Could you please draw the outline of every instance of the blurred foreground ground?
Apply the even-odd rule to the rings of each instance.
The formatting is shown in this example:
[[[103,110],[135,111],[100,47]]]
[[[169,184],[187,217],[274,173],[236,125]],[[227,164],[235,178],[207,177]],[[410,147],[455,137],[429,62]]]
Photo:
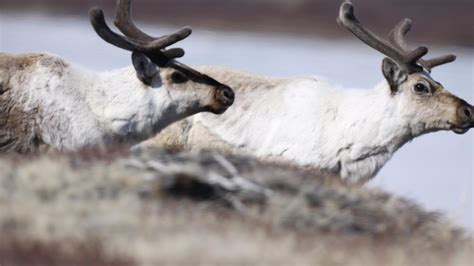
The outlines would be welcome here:
[[[424,210],[409,200],[376,189],[345,186],[315,173],[302,172],[285,166],[258,163],[254,158],[226,156],[212,152],[174,154],[155,148],[135,151],[132,155],[125,153],[106,154],[85,153],[68,156],[54,155],[30,158],[0,157],[0,264],[11,266],[38,265],[174,265],[190,266],[237,265],[285,265],[406,266],[410,265],[451,266],[469,266],[472,261],[472,236],[455,227],[444,216]]]
[[[135,0],[133,4],[137,20],[146,20],[150,22],[164,22],[169,24],[188,25],[195,27],[205,27],[211,29],[238,30],[261,32],[275,32],[295,34],[310,36],[345,36],[346,32],[337,26],[335,21],[341,1],[327,0]],[[419,41],[440,44],[474,46],[474,34],[472,21],[474,13],[474,0],[387,0],[383,1],[375,0],[354,1],[357,15],[363,23],[368,25],[377,32],[384,34],[400,20],[405,17],[411,18],[414,23],[414,28],[409,38]],[[0,0],[0,9],[13,9],[23,12],[28,10],[55,15],[59,13],[85,15],[91,6],[99,5],[107,9],[107,15],[112,15],[112,9],[115,4],[114,0]]]

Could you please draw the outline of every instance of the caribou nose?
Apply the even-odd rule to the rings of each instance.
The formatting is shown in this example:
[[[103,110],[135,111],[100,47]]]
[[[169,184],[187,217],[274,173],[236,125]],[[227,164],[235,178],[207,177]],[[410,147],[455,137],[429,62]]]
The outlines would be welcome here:
[[[474,107],[468,104],[462,106],[458,109],[458,113],[460,117],[462,117],[464,121],[472,123],[474,122]]]
[[[235,92],[234,94],[233,90],[228,87],[224,86],[223,86],[219,89],[218,93],[219,97],[218,97],[221,102],[225,104],[230,106],[234,101],[235,97]]]

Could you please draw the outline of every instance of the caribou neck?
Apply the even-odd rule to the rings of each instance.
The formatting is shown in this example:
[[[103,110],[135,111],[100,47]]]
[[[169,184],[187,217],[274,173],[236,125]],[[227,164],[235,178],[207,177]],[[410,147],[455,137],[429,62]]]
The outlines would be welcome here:
[[[404,105],[393,98],[398,96],[391,93],[389,86],[386,81],[382,81],[374,88],[370,90],[355,90],[341,91],[345,96],[340,104],[340,113],[333,123],[338,123],[339,119],[344,126],[341,128],[340,137],[351,139],[355,143],[368,148],[377,147],[385,147],[388,151],[393,152],[408,141],[424,132],[416,129],[405,116]]]
[[[348,181],[359,182],[365,182],[373,177],[401,146],[425,132],[414,127],[405,116],[404,105],[392,99],[398,95],[392,94],[386,81],[382,81],[372,90],[346,90],[340,91],[343,96],[338,104],[338,113],[332,123],[336,130],[332,131],[333,137],[329,137],[329,142],[340,143],[337,148],[327,155],[337,157],[337,165],[331,165],[330,170],[336,170],[337,174]]]
[[[175,106],[167,104],[172,100],[166,92],[161,83],[157,80],[152,88],[145,85],[138,80],[133,66],[121,69],[102,73],[97,76],[97,81],[90,87],[86,88],[90,96],[87,100],[90,107],[96,115],[100,124],[106,129],[104,133],[109,136],[115,141],[137,142],[152,137],[157,133],[159,129],[173,122],[165,119],[170,112],[174,112]]]

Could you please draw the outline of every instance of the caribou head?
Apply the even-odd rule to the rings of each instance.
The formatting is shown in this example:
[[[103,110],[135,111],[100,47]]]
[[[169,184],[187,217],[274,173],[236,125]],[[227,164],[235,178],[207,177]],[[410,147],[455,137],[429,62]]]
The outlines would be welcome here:
[[[341,5],[338,19],[338,23],[352,33],[363,42],[386,56],[382,63],[382,71],[391,91],[392,95],[404,109],[404,114],[410,122],[410,126],[419,133],[423,133],[440,130],[451,130],[459,134],[465,133],[474,126],[474,107],[451,93],[438,82],[434,80],[430,73],[433,67],[452,62],[457,58],[453,55],[447,55],[428,60],[421,59],[429,52],[427,48],[422,46],[413,50],[409,49],[404,37],[411,27],[410,19],[404,19],[398,23],[390,33],[388,40],[384,40],[365,28],[355,16],[352,2],[346,1]]]
[[[165,89],[174,100],[186,103],[186,99],[190,99],[186,107],[191,110],[186,115],[206,111],[218,114],[222,113],[234,102],[234,93],[231,88],[175,60],[184,55],[184,50],[180,48],[165,49],[191,35],[191,29],[186,27],[172,34],[160,37],[153,37],[140,30],[131,19],[131,0],[118,0],[115,17],[115,25],[124,35],[113,32],[106,23],[103,11],[97,7],[90,9],[90,18],[92,26],[100,37],[105,41],[115,46],[132,52],[132,60],[138,79],[150,89]]]

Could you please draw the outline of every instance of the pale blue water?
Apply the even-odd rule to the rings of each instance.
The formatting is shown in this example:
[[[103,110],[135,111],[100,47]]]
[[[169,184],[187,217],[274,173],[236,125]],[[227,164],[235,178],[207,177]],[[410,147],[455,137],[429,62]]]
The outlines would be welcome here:
[[[381,55],[351,38],[343,40],[330,40],[314,38],[306,39],[286,36],[253,34],[249,33],[211,32],[196,27],[192,36],[178,45],[186,49],[187,54],[181,61],[188,64],[226,65],[252,72],[280,76],[289,76],[316,75],[325,77],[334,83],[348,87],[370,88],[382,79],[380,71]],[[430,210],[441,210],[456,222],[472,229],[474,217],[473,196],[474,135],[473,131],[461,136],[448,132],[435,133],[421,137],[404,146],[382,170],[370,185],[378,187],[415,200]],[[17,53],[37,51],[46,51],[58,54],[68,60],[95,70],[107,70],[130,65],[130,54],[108,45],[95,35],[86,18],[47,17],[34,15],[0,14],[0,51]],[[433,55],[453,52],[459,56],[456,62],[436,69],[432,75],[453,92],[471,103],[474,103],[473,68],[474,50],[455,47],[438,47],[430,50]],[[173,31],[177,27],[145,27],[147,31],[160,35]]]

